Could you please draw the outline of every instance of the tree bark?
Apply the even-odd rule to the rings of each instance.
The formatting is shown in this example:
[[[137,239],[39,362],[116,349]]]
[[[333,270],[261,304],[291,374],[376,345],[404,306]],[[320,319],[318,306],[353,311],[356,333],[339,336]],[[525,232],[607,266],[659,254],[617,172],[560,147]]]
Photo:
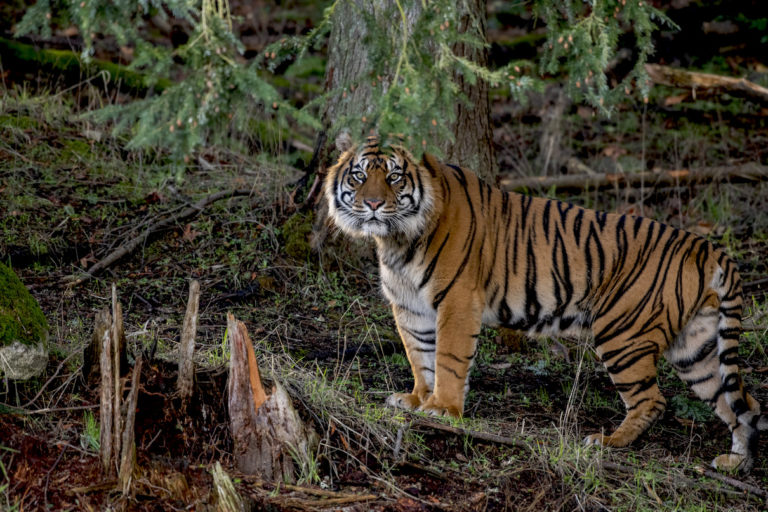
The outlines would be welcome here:
[[[383,19],[383,13],[387,12],[394,4],[393,0],[374,2],[367,0],[353,0],[338,3],[332,16],[332,28],[329,41],[328,64],[326,70],[326,90],[334,90],[345,84],[357,81],[359,85],[352,90],[348,90],[345,97],[326,103],[323,119],[324,125],[329,128],[336,119],[347,116],[355,117],[370,114],[372,89],[370,81],[366,79],[371,71],[365,45],[361,43],[366,35],[366,25],[358,11],[374,11],[374,15],[382,17],[381,24],[391,24],[393,20]],[[447,161],[468,167],[486,180],[493,181],[497,173],[497,166],[490,123],[490,106],[488,92],[488,84],[479,79],[472,85],[459,75],[456,79],[461,86],[462,93],[468,98],[470,106],[457,101],[452,129],[456,142],[435,141],[444,153]],[[485,38],[486,0],[470,0],[465,4],[469,9],[462,18],[461,32],[466,30],[472,17],[482,21],[481,32]],[[461,44],[455,49],[456,53],[483,65],[487,65],[487,52]],[[412,25],[421,12],[421,4],[415,1],[406,15]],[[326,154],[330,153],[331,148],[326,149]]]

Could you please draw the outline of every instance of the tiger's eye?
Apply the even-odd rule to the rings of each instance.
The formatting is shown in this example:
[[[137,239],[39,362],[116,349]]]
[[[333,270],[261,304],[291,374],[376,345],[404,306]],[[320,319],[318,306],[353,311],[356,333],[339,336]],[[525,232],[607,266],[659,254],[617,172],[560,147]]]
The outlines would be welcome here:
[[[364,182],[366,178],[366,174],[360,171],[353,171],[351,174],[353,178],[360,182]]]
[[[402,173],[393,173],[389,175],[387,179],[390,184],[394,184],[398,182],[402,179]]]

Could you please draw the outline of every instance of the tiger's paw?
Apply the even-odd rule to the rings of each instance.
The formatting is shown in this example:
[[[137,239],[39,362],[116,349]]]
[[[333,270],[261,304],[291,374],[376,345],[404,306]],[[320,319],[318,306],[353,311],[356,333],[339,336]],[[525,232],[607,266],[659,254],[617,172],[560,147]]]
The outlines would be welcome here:
[[[409,393],[394,393],[387,398],[385,402],[386,406],[396,408],[408,410],[413,410],[417,408],[421,405],[422,401],[417,394]]]
[[[417,410],[433,416],[448,416],[456,418],[460,418],[462,416],[462,412],[457,406],[438,403],[433,394],[425,403],[419,406]]]
[[[740,472],[745,472],[750,470],[753,464],[753,459],[745,455],[733,453],[718,456],[711,463],[712,467],[720,471],[731,472],[739,471]]]
[[[606,444],[604,441],[605,435],[597,433],[585,437],[583,441],[585,445],[605,446]]]
[[[624,447],[631,443],[633,439],[628,439],[624,436],[618,435],[615,433],[611,435],[604,435],[600,433],[595,433],[584,438],[583,444],[610,447]]]

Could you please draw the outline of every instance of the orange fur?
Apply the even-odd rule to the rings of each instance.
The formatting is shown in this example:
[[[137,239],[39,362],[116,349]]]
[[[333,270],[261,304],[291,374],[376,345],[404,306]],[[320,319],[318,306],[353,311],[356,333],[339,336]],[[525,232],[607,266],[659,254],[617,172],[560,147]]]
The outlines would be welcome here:
[[[389,405],[441,415],[461,416],[481,324],[499,325],[537,334],[592,337],[597,355],[602,359],[627,408],[627,416],[612,435],[593,434],[586,442],[622,447],[634,441],[664,411],[665,401],[656,383],[656,365],[662,353],[701,398],[709,403],[732,430],[732,453],[715,458],[715,467],[748,469],[752,463],[759,429],[764,424],[758,403],[744,390],[736,359],[742,304],[740,280],[735,263],[722,251],[700,237],[648,219],[588,210],[562,202],[504,192],[481,181],[470,171],[443,164],[427,153],[419,163],[403,148],[382,149],[373,137],[364,146],[345,151],[326,177],[325,190],[334,222],[348,234],[373,237],[377,245],[383,292],[390,302],[414,374],[413,392],[389,396]]]

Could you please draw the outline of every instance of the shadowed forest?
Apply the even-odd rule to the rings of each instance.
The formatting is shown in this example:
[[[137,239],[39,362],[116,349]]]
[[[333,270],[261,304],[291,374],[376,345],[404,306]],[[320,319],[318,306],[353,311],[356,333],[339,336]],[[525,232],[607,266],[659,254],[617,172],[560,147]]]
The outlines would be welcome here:
[[[380,285],[374,242],[347,237],[331,224],[319,187],[338,155],[333,140],[344,130],[360,141],[373,130],[403,134],[406,146],[470,168],[502,189],[558,199],[592,209],[642,216],[701,235],[724,249],[738,263],[745,300],[739,355],[745,385],[765,409],[768,405],[768,9],[759,1],[654,0],[649,6],[635,0],[466,1],[472,15],[455,14],[444,0],[416,22],[420,2],[383,1],[380,12],[361,0],[256,2],[105,2],[98,0],[26,3],[13,0],[0,5],[0,263],[10,267],[39,304],[48,323],[47,366],[34,378],[0,381],[0,510],[190,510],[509,511],[764,510],[768,507],[768,441],[761,439],[751,472],[728,474],[711,469],[709,461],[729,448],[730,431],[662,359],[658,380],[668,408],[649,430],[627,449],[584,446],[585,435],[615,429],[626,413],[615,386],[585,341],[536,338],[484,326],[480,335],[462,420],[450,420],[384,407],[386,396],[413,387],[410,365]],[[309,436],[303,450],[294,445],[279,458],[290,471],[275,476],[245,471],[234,451],[231,374],[238,356],[246,379],[262,378],[268,395],[282,388]],[[117,437],[104,433],[104,390],[115,384],[111,417],[120,418]],[[100,357],[104,337],[124,346],[121,357]],[[235,348],[237,335],[253,346],[254,361]],[[481,24],[484,47],[467,35]],[[117,443],[105,462],[105,442]],[[354,61],[367,49],[367,65]],[[427,63],[422,52],[438,52]]]

